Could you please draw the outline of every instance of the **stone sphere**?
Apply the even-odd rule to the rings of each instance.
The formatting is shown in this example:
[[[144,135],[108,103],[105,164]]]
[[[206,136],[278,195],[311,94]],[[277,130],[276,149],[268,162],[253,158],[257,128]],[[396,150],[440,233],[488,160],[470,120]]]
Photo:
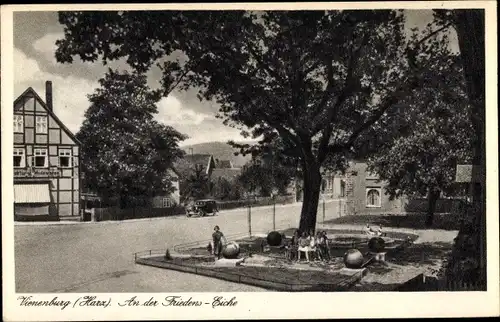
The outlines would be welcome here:
[[[267,236],[267,242],[269,246],[277,246],[281,245],[282,240],[282,236],[279,232],[275,231],[271,231]]]
[[[385,242],[383,238],[379,237],[374,237],[369,240],[368,245],[369,250],[374,253],[379,253],[384,251],[385,247]]]
[[[235,242],[229,242],[224,248],[222,252],[223,257],[228,259],[232,259],[237,258],[240,252],[240,248],[238,244]]]
[[[355,249],[350,249],[345,253],[344,258],[344,263],[347,268],[355,268],[353,269],[359,268],[363,265],[364,259],[362,254],[359,250]]]

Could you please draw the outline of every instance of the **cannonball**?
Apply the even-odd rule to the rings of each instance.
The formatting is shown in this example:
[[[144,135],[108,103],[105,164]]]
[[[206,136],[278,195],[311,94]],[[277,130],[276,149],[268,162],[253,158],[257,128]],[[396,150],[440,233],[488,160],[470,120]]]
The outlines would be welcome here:
[[[347,268],[355,268],[353,269],[359,268],[363,265],[364,259],[362,254],[359,250],[355,249],[350,249],[345,253],[344,258],[344,263]]]
[[[369,240],[368,245],[369,250],[374,253],[379,253],[384,251],[385,247],[385,242],[383,238],[379,237],[374,237]]]
[[[271,231],[267,236],[267,242],[269,246],[277,246],[281,245],[282,240],[282,236],[279,232],[275,231]]]
[[[240,246],[235,242],[229,242],[223,249],[222,254],[224,258],[231,259],[237,258],[240,252]]]

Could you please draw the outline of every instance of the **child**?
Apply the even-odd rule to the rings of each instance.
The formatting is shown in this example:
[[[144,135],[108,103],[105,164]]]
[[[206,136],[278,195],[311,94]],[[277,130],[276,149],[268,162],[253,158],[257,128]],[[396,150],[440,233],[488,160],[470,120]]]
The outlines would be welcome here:
[[[310,236],[309,252],[310,252],[314,255],[315,254],[317,254],[317,239],[315,237],[314,232],[312,229],[309,236]],[[316,255],[315,261],[316,260],[318,259]]]
[[[287,258],[290,260],[293,260],[295,256],[294,255],[298,248],[300,234],[298,229],[296,229],[289,245],[288,256]]]
[[[214,247],[213,248],[214,254],[219,260],[221,256],[223,248],[223,243],[226,244],[227,242],[226,238],[220,230],[219,226],[217,224],[214,228],[214,233],[212,234],[213,242]]]
[[[301,237],[299,239],[297,254],[298,259],[296,260],[299,261],[300,261],[301,256],[301,252],[303,252],[305,253],[306,261],[309,262],[309,255],[311,240],[310,236],[305,232],[303,232]]]
[[[326,231],[324,231],[321,233],[322,237],[322,242],[321,246],[324,260],[329,261],[331,258],[330,250],[329,246],[329,242]]]
[[[321,232],[317,232],[316,237],[316,242],[317,246],[316,251],[317,257],[319,260],[323,260],[325,259],[324,250],[324,237],[322,233]]]

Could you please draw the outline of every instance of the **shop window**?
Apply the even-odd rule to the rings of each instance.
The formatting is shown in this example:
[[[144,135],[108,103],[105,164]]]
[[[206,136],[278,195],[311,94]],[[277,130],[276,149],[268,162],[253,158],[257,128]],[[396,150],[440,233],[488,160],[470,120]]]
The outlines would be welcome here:
[[[34,156],[32,160],[34,168],[35,167],[48,167],[48,160],[47,153],[47,149],[34,149]]]
[[[71,167],[72,165],[72,153],[71,149],[59,149],[59,166],[62,167]]]
[[[14,115],[13,125],[15,134],[16,133],[22,133],[23,131],[24,124],[23,119],[23,115]]]
[[[36,116],[36,132],[39,133],[47,133],[47,127],[48,129],[47,122],[47,116]]]
[[[14,148],[13,153],[13,163],[15,168],[20,168],[25,167],[25,153],[24,148]]]
[[[381,207],[381,189],[379,188],[367,188],[366,191],[366,206],[369,207]]]

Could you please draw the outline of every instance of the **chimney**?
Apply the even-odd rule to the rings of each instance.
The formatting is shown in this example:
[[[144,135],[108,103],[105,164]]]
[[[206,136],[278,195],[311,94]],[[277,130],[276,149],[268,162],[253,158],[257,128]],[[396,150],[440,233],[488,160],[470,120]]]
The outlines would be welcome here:
[[[52,82],[50,81],[46,81],[46,104],[51,112],[52,110],[53,112],[53,101],[52,86]]]

